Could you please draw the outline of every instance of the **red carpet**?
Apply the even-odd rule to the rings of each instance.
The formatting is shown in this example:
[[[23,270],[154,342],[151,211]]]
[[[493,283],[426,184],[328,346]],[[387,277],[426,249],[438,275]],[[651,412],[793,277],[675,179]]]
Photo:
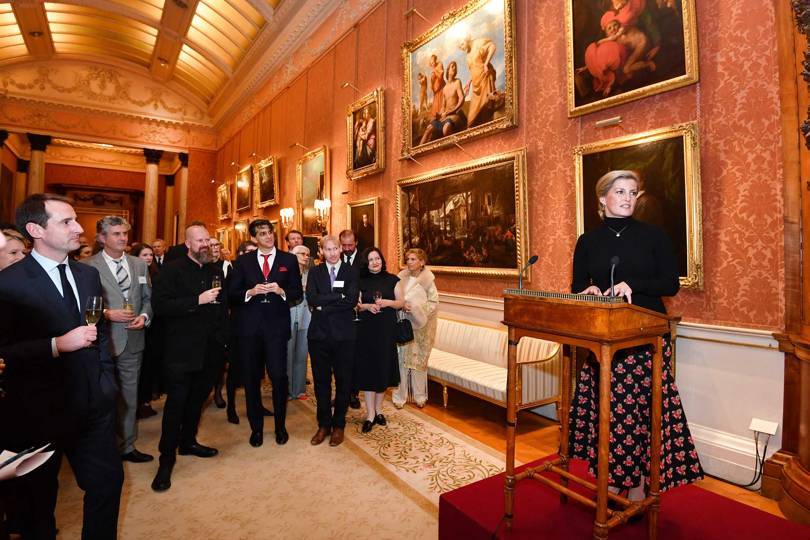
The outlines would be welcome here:
[[[659,518],[659,540],[766,540],[770,539],[789,540],[810,539],[810,528],[797,524],[693,486],[685,486],[666,492],[662,496]],[[525,480],[517,484],[515,515],[512,531],[508,534],[501,525],[497,538],[566,540],[591,539],[594,512],[583,505],[572,501],[562,506],[557,492],[535,481]],[[443,540],[454,539],[491,539],[503,515],[503,475],[498,475],[441,495],[439,511],[439,538]],[[609,538],[619,540],[646,540],[646,520],[638,523],[622,525],[611,530]],[[586,476],[585,462],[575,462],[570,469],[575,475]]]

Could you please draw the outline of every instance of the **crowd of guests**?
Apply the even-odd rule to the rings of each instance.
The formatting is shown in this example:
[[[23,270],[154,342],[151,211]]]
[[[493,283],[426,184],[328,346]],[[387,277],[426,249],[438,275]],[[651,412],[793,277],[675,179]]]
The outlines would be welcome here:
[[[162,239],[131,245],[130,224],[120,215],[100,218],[90,243],[68,198],[40,193],[27,198],[16,211],[16,223],[3,225],[0,246],[0,383],[4,394],[0,400],[0,448],[16,452],[50,443],[56,455],[31,473],[0,484],[0,538],[8,530],[29,538],[54,538],[57,477],[63,456],[70,460],[78,485],[85,491],[83,538],[116,538],[124,462],[143,463],[155,461],[155,455],[138,445],[138,420],[159,414],[150,404],[165,394],[156,472],[151,488],[159,492],[170,489],[177,455],[211,459],[220,452],[196,439],[203,408],[211,398],[233,424],[241,423],[236,407],[236,388],[244,387],[250,446],[261,447],[264,441],[264,419],[272,417],[276,445],[288,443],[286,412],[289,400],[307,400],[307,384],[314,385],[317,427],[310,444],[337,446],[344,442],[347,408],[362,408],[357,395],[362,391],[367,413],[362,432],[387,424],[382,405],[386,391],[393,389],[393,404],[401,408],[409,399],[421,408],[427,399],[427,360],[435,333],[438,293],[423,250],[408,250],[405,267],[398,275],[389,272],[381,249],[372,246],[359,253],[354,231],[321,237],[317,253],[310,253],[299,230],[288,231],[283,252],[270,221],[258,218],[249,224],[250,240],[239,245],[234,260],[200,221],[186,228],[184,243],[169,247]],[[402,318],[412,321],[414,340],[397,344],[397,326]],[[266,372],[272,386],[272,411],[262,404],[261,386]],[[95,324],[92,298],[101,297],[104,306]]]

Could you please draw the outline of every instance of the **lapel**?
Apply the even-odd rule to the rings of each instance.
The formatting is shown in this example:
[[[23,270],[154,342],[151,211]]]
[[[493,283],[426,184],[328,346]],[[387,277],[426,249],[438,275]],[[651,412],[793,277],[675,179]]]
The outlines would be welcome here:
[[[77,287],[77,292],[79,299],[79,310],[83,313],[85,303],[88,296],[90,296],[89,285],[86,273],[86,269],[81,268],[81,264],[69,259],[69,266],[73,274]]]
[[[26,273],[28,277],[32,282],[28,289],[36,292],[43,304],[50,311],[56,309],[59,314],[60,326],[65,327],[63,322],[70,320],[71,315],[68,310],[58,289],[43,268],[34,258],[29,256],[24,259],[20,264],[26,264]],[[70,267],[78,288],[79,284],[79,272],[75,270],[74,262]],[[81,290],[79,290],[79,301],[82,301]],[[73,320],[79,317],[79,314],[74,314]],[[71,324],[68,328],[74,328]],[[81,304],[78,308],[82,309]]]
[[[116,278],[103,256],[102,252],[99,252],[93,257],[94,265],[99,272],[101,279],[105,285],[105,289],[110,292],[123,301],[123,295],[121,292]]]

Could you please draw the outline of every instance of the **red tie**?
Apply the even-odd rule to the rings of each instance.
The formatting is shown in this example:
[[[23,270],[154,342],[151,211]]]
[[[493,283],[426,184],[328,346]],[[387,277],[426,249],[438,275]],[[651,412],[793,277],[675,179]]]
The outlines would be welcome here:
[[[267,280],[270,273],[270,267],[268,261],[269,256],[270,258],[270,254],[262,254],[263,258],[264,256],[264,261],[262,267],[262,272],[265,280]]]

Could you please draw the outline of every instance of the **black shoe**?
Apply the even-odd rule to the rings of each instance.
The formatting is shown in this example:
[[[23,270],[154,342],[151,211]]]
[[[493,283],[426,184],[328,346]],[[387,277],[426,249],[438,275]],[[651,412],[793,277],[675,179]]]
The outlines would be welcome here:
[[[138,451],[137,449],[133,449],[132,451],[121,456],[122,461],[127,461],[135,463],[141,463],[150,462],[154,460],[154,456]]]
[[[289,436],[286,429],[276,430],[275,438],[277,445],[283,445],[287,443],[289,439]]]
[[[386,426],[387,422],[383,414],[377,414],[374,419],[374,423],[377,424],[381,426]]]
[[[228,409],[227,412],[227,419],[229,423],[236,424],[238,425],[240,422],[239,416],[237,415],[236,411],[232,409]]]
[[[371,431],[374,424],[374,422],[369,420],[365,420],[363,423],[361,431],[364,433],[367,433]]]
[[[151,417],[157,415],[157,413],[151,406],[148,402],[139,404],[136,410],[136,419],[143,419]]]
[[[195,443],[189,446],[181,447],[177,450],[180,455],[192,455],[197,457],[206,458],[215,457],[218,453],[217,449],[205,446],[198,443]]]
[[[361,406],[359,398],[355,395],[350,396],[350,401],[349,406],[353,409],[360,409]]]
[[[270,410],[265,407],[262,407],[263,415],[267,417],[270,416],[274,416],[274,415],[273,411]]]
[[[249,442],[252,447],[261,447],[263,444],[263,433],[259,431],[255,431],[250,434]]]
[[[214,402],[217,408],[221,409],[226,407],[226,403],[222,396],[220,392],[214,392]]]
[[[175,461],[167,461],[161,460],[158,470],[151,484],[151,487],[154,491],[159,492],[167,491],[171,486],[171,476]]]

